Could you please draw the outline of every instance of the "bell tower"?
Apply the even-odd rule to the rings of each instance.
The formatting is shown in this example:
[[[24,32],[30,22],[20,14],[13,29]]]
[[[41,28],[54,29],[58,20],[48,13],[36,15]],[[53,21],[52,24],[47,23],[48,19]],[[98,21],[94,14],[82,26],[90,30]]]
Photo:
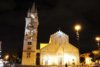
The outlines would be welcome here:
[[[31,9],[31,11],[29,8],[27,15],[26,19],[25,17],[26,23],[25,28],[24,41],[23,46],[22,59],[22,65],[36,65],[36,52],[37,48],[36,50],[37,46],[37,39],[38,27],[38,23],[39,25],[38,20],[37,11],[35,5],[35,3],[34,3]]]

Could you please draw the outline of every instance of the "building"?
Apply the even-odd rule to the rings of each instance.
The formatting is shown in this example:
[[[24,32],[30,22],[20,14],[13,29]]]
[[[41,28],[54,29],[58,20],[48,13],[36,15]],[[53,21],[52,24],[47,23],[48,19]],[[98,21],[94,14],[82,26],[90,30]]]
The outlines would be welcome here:
[[[84,60],[82,63],[84,62],[84,64],[88,65],[92,64],[92,57],[90,57],[90,54],[92,53],[83,53],[85,54],[81,54],[80,57],[85,59]]]
[[[79,65],[79,52],[78,48],[77,48],[70,43],[69,44],[69,39],[68,35],[67,35],[61,31],[60,30],[50,36],[50,40],[48,44],[41,44],[40,47],[41,47],[40,50],[38,50],[36,49],[37,45],[37,41],[38,25],[39,24],[38,21],[37,10],[35,8],[35,4],[33,4],[32,9],[28,11],[27,17],[25,18],[26,20],[25,33],[24,38],[24,42],[22,56],[22,65],[36,65],[37,53],[41,54],[40,55],[40,65],[63,65],[67,63],[69,65],[73,64],[73,63],[77,65],[78,63]]]
[[[43,65],[65,65],[67,62],[68,65],[72,65],[73,63],[77,65],[78,65],[80,61],[79,60],[79,52],[78,48],[77,48],[70,43],[69,44],[69,39],[68,35],[67,35],[61,31],[60,30],[50,36],[50,40],[48,44],[41,44],[42,49],[41,47],[40,52],[40,64]]]
[[[26,21],[25,31],[24,40],[23,50],[22,59],[22,64],[25,65],[36,65],[36,52],[37,40],[37,36],[38,30],[37,32],[38,26],[38,21],[37,10],[35,9],[35,5],[34,3],[31,9],[31,10],[28,11],[27,16],[25,19]]]

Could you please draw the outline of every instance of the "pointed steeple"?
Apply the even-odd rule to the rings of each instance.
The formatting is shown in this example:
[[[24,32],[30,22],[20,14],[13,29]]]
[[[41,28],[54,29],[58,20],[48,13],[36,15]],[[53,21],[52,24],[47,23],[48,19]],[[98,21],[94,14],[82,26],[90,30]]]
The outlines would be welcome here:
[[[34,20],[35,17],[39,17],[37,15],[37,11],[36,7],[35,2],[34,2],[31,9],[28,10],[27,18],[28,17],[32,17]]]
[[[27,15],[27,17],[30,17],[31,9],[29,8]]]
[[[32,6],[31,11],[33,13],[37,11],[36,9],[35,2],[34,2]]]

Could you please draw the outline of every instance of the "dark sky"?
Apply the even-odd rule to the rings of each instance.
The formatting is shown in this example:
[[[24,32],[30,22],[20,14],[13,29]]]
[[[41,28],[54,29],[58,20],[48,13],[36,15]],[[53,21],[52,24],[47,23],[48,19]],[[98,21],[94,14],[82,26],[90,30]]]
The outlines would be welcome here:
[[[41,42],[46,42],[46,44],[49,40],[49,36],[53,33],[54,33],[60,29],[61,30],[67,34],[68,34],[70,38],[70,42],[76,46],[78,47],[75,33],[74,26],[76,23],[80,23],[82,26],[82,30],[80,32],[80,43],[81,53],[86,52],[88,52],[92,50],[97,48],[96,45],[95,36],[100,35],[100,4],[99,0],[36,0],[36,5],[38,10],[39,22],[38,39],[38,45]],[[33,4],[34,0],[0,0],[0,39],[3,43],[2,44],[2,48],[3,54],[8,52],[10,53],[14,53],[16,52],[21,53],[23,45],[24,30],[25,22],[25,18],[27,14],[28,9],[31,8],[32,4]]]

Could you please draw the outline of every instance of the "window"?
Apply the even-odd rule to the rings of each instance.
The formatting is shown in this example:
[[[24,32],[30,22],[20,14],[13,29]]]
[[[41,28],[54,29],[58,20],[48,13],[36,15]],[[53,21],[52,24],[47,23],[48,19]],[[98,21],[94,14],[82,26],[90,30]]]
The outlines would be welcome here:
[[[32,45],[32,42],[28,42],[28,45]]]
[[[31,53],[29,52],[27,52],[27,58],[30,58]]]
[[[28,47],[27,50],[31,50],[31,47]]]

